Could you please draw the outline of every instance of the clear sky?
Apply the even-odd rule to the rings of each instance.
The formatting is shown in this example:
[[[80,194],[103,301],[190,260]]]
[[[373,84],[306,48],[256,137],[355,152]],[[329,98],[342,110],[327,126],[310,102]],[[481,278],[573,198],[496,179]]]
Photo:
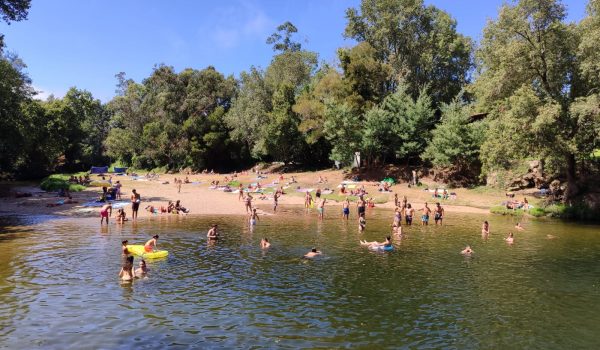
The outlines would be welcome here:
[[[177,71],[189,67],[199,69],[212,65],[225,74],[238,74],[252,65],[266,67],[270,62],[273,52],[265,41],[278,25],[289,19],[299,30],[297,39],[303,42],[305,48],[318,52],[321,60],[333,62],[337,47],[352,45],[342,35],[346,24],[345,9],[359,6],[360,0],[163,0],[33,0],[27,21],[0,24],[0,33],[4,33],[8,50],[17,53],[26,63],[35,88],[44,92],[40,96],[44,97],[52,93],[60,97],[72,86],[88,90],[106,103],[114,94],[117,73],[123,71],[132,79],[139,81],[150,74],[155,64],[162,63],[174,66]],[[478,40],[487,19],[495,17],[503,0],[426,0],[426,4],[432,4],[450,13],[458,22],[459,31]],[[586,0],[565,0],[571,22],[584,17]]]

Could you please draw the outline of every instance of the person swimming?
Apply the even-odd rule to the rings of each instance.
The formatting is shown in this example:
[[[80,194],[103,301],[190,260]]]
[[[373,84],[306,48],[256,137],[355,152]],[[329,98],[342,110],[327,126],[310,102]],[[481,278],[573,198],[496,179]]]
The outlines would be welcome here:
[[[270,248],[271,245],[268,239],[268,238],[264,237],[266,238],[261,239],[261,240],[260,244],[262,249],[266,249]]]
[[[468,245],[461,251],[461,254],[467,256],[471,256],[474,252],[471,247],[472,246]]]
[[[526,229],[523,227],[522,226],[519,221],[515,226],[515,229],[522,231]]]
[[[505,241],[509,244],[513,244],[514,242],[514,236],[512,232],[511,231],[506,239],[505,237]]]
[[[322,254],[322,252],[317,250],[317,248],[312,248],[311,251],[310,251],[303,256],[303,257],[308,259],[313,258]]]
[[[136,278],[141,278],[146,276],[148,272],[147,266],[145,260],[142,259],[139,263],[139,267],[136,269],[134,274]]]

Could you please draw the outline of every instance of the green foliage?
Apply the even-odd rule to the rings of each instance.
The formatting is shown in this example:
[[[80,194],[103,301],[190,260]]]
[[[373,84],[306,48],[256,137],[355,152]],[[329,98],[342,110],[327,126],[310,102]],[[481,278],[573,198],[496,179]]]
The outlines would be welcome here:
[[[516,210],[506,208],[506,206],[494,206],[490,208],[490,212],[494,214],[505,215],[518,216],[522,216],[525,212],[521,209],[514,209]]]
[[[332,146],[330,155],[330,159],[334,161],[338,161],[343,164],[350,164],[353,159],[354,152],[360,150],[362,137],[360,129],[357,127],[360,123],[359,116],[345,103],[340,105],[336,104],[331,104],[326,107],[326,119],[324,123],[324,134]]]
[[[530,215],[536,217],[542,217],[547,215],[546,211],[542,208],[536,207],[532,208],[528,211],[529,216]]]
[[[454,167],[468,169],[476,166],[479,159],[479,152],[484,134],[484,126],[481,122],[471,123],[469,119],[469,108],[458,99],[455,99],[452,103],[443,105],[441,109],[441,121],[432,132],[432,138],[423,155],[423,158],[429,160],[436,167]]]
[[[286,51],[300,51],[302,44],[292,41],[291,36],[299,30],[295,27],[291,22],[287,21],[277,27],[277,31],[267,38],[266,43],[273,45],[273,50],[285,52]]]
[[[69,177],[73,174],[53,174],[43,179],[40,184],[40,188],[45,191],[51,191],[49,192],[56,191],[63,189],[68,190],[72,192],[77,192],[82,191],[86,189],[86,187],[78,184],[73,184],[68,182]]]
[[[435,102],[450,102],[468,80],[468,73],[471,66],[472,41],[456,32],[456,21],[445,12],[433,6],[425,6],[422,0],[361,0],[360,11],[353,8],[347,10],[346,15],[348,22],[344,35],[360,42],[368,42],[375,50],[379,61],[390,65],[393,71],[387,87],[393,92],[396,85],[403,82],[408,86],[408,93],[414,98],[418,97],[421,90],[428,85]]]

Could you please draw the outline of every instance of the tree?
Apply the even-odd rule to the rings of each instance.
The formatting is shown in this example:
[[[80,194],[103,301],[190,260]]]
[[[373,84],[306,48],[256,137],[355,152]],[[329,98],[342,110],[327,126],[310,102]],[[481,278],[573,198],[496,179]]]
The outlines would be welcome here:
[[[363,144],[368,159],[379,159],[384,161],[388,159],[395,159],[404,160],[408,163],[421,155],[430,139],[434,121],[434,113],[431,99],[425,90],[421,92],[416,100],[411,97],[404,86],[400,86],[397,92],[387,97],[382,104],[367,112],[364,125]]]
[[[393,73],[387,85],[392,93],[398,84],[403,83],[408,84],[408,92],[415,99],[425,86],[429,86],[429,90],[435,102],[449,102],[462,88],[468,81],[468,74],[472,64],[471,56],[472,46],[471,40],[456,31],[456,21],[445,12],[431,6],[425,6],[422,0],[361,0],[360,11],[351,7],[345,12],[348,23],[345,30],[345,36],[361,42],[367,42],[376,50],[378,60],[391,66]]]
[[[253,157],[260,158],[267,156],[264,139],[268,136],[264,134],[264,126],[268,121],[268,114],[271,110],[271,92],[265,82],[264,73],[255,67],[251,67],[250,72],[242,72],[240,77],[241,85],[236,98],[234,98],[231,108],[225,117],[225,121],[230,130],[230,134],[231,138],[243,143],[250,152]]]
[[[324,125],[324,135],[331,144],[332,148],[330,156],[331,160],[339,162],[343,164],[350,164],[353,158],[354,152],[361,150],[361,141],[362,137],[360,127],[360,119],[353,109],[345,103],[339,104],[328,104],[326,108],[326,117]]]
[[[0,18],[5,22],[10,25],[11,22],[25,20],[27,17],[30,6],[31,0],[0,0]],[[4,35],[0,34],[0,53],[2,53],[4,45]]]
[[[482,159],[485,171],[497,167],[506,167],[510,161],[530,157],[542,158],[555,166],[557,176],[566,178],[568,184],[564,199],[569,200],[578,194],[577,166],[587,155],[580,152],[583,146],[577,141],[589,138],[580,136],[585,125],[580,123],[581,107],[595,100],[589,95],[593,81],[587,81],[581,73],[580,63],[585,61],[586,56],[578,57],[580,38],[576,27],[564,23],[566,12],[562,4],[554,0],[522,0],[514,5],[503,5],[497,20],[489,22],[484,31],[484,36],[477,54],[479,65],[479,75],[472,88],[481,106],[489,111],[492,117],[491,128],[482,147]],[[593,22],[592,18],[583,23]],[[594,109],[583,108],[589,112]],[[593,65],[587,67],[593,69]]]
[[[479,160],[480,149],[483,138],[485,125],[480,122],[472,122],[469,117],[469,106],[462,102],[460,96],[449,104],[442,105],[441,110],[442,117],[440,122],[432,132],[432,138],[421,158],[429,161],[437,168],[451,168],[455,171],[461,173],[469,173],[475,171],[478,173],[480,167]]]
[[[291,36],[299,31],[297,29],[291,22],[287,21],[277,27],[277,31],[267,38],[266,43],[273,46],[273,50],[276,51],[287,52],[292,51],[300,51],[301,47],[300,43],[292,41]]]

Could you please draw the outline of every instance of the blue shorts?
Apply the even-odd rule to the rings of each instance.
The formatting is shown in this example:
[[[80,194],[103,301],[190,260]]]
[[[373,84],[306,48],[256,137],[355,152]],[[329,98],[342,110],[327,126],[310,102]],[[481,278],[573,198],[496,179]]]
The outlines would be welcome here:
[[[429,215],[423,215],[422,217],[422,221],[424,222],[428,222],[429,218]]]
[[[349,215],[349,208],[343,208],[343,214],[348,215]]]

